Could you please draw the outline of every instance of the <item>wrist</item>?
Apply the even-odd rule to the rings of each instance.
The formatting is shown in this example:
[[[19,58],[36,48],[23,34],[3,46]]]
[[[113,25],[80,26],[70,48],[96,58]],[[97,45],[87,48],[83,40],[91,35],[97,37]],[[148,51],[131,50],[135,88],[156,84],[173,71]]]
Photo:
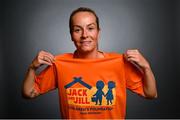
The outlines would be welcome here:
[[[36,70],[37,68],[37,66],[36,68],[32,62],[31,64],[30,64],[28,69],[32,70]]]

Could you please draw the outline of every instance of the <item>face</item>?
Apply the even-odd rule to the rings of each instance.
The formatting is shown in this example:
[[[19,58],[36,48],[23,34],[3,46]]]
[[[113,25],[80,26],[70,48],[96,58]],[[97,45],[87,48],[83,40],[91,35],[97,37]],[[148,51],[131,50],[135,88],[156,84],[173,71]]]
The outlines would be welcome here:
[[[96,18],[92,13],[88,12],[79,12],[75,14],[72,19],[72,31],[71,36],[72,40],[74,43],[78,51],[82,53],[88,52],[97,51],[98,43],[99,33],[99,29],[97,27]]]

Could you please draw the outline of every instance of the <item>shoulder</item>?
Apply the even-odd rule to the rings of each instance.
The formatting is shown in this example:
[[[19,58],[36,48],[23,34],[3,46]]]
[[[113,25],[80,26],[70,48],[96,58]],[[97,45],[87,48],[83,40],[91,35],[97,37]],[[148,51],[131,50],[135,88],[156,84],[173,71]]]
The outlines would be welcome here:
[[[57,59],[62,59],[65,58],[63,59],[69,58],[73,58],[73,53],[65,53],[61,54],[55,55],[55,59],[59,60]]]
[[[108,52],[103,54],[105,54],[105,56],[110,57],[116,57],[123,58],[123,54],[115,52]]]

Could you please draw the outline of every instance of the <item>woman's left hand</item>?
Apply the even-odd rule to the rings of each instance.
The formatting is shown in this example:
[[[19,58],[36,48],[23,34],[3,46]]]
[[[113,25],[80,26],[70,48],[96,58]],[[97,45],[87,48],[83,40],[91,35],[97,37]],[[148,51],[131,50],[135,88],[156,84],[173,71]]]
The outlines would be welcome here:
[[[148,68],[150,68],[150,66],[148,62],[139,51],[140,50],[135,49],[133,50],[127,50],[125,54],[125,56],[126,60],[132,63],[133,65],[134,63],[136,67],[137,64],[143,71]]]

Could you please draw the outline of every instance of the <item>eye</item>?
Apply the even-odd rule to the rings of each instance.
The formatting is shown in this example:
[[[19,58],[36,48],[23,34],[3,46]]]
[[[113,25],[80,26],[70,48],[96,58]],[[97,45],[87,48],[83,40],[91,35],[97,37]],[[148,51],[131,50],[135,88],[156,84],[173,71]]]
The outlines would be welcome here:
[[[94,28],[95,27],[89,27],[88,30],[92,31]]]
[[[74,29],[74,32],[78,32],[77,33],[81,31],[80,29]]]
[[[76,27],[73,31],[77,33],[81,31],[81,29],[77,28]]]

